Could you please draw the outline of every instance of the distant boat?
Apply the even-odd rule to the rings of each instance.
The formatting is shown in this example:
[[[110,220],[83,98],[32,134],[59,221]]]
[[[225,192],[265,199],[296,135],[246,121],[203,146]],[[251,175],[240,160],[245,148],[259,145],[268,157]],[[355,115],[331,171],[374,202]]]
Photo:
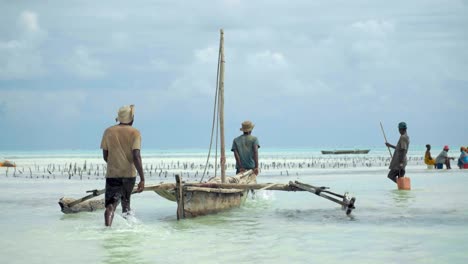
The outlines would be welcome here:
[[[13,163],[7,160],[6,160],[2,162],[0,162],[0,167],[16,167],[16,164]]]
[[[361,150],[357,149],[358,150],[334,150],[330,151],[324,150],[321,151],[322,154],[365,154],[369,153],[370,149]]]

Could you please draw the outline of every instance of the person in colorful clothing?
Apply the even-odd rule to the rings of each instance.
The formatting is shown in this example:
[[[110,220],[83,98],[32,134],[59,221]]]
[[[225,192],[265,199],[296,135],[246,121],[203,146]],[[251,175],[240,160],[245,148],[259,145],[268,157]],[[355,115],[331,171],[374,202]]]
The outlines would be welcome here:
[[[467,148],[466,148],[462,146],[460,150],[460,156],[458,160],[458,167],[461,169],[468,169],[468,157]]]
[[[389,167],[390,171],[387,177],[391,180],[396,183],[397,181],[397,177],[404,177],[405,173],[405,169],[407,164],[407,154],[409,146],[410,140],[409,142],[409,137],[407,134],[407,124],[404,122],[400,122],[398,125],[400,136],[399,140],[396,146],[393,145],[387,142],[385,144],[387,147],[395,149],[391,162]]]
[[[426,145],[426,150],[424,160],[425,164],[428,165],[428,168],[433,168],[435,165],[435,161],[432,157],[430,152],[431,148],[431,145],[429,144]]]
[[[244,132],[242,135],[234,139],[231,150],[234,154],[236,162],[236,174],[252,169],[257,176],[259,172],[258,152],[258,148],[260,148],[259,142],[256,136],[250,135],[255,125],[250,121],[244,121],[240,130]]]

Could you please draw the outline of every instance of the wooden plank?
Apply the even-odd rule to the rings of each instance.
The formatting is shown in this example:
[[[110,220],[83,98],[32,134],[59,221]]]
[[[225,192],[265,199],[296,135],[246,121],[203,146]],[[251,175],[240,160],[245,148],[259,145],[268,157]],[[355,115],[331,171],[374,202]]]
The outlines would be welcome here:
[[[214,188],[196,187],[192,187],[188,186],[190,187],[185,187],[186,189],[186,191],[199,191],[203,192],[220,193],[240,193],[245,191],[241,189],[230,189]]]
[[[105,193],[105,189],[101,189],[103,190],[94,190],[88,191],[86,192],[91,192],[93,193],[82,198],[76,200],[72,202],[67,205],[69,207],[73,207],[73,206],[83,202],[87,200],[91,199],[104,193]]]
[[[290,185],[292,185],[296,187],[304,190],[315,194],[322,197],[339,204],[343,206],[348,206],[344,202],[337,199],[329,196],[325,194],[323,194],[321,190],[317,191],[317,189],[305,185],[297,182],[296,183],[290,182]]]
[[[261,189],[266,190],[292,191],[304,191],[296,188],[292,186],[288,184],[269,183],[263,184],[242,184],[224,183],[226,184],[220,183],[186,183],[185,186],[196,187],[212,188],[229,189],[257,190]]]
[[[179,175],[175,175],[176,181],[176,188],[177,208],[177,220],[179,220],[185,218],[184,211],[184,203],[183,198],[184,200],[183,184],[180,176]]]
[[[354,197],[349,200],[345,199],[345,196],[340,195],[336,195],[344,198],[341,201],[324,193],[325,192],[321,188],[317,188],[309,185],[303,184],[297,181],[295,183],[291,182],[290,181],[290,185],[296,186],[296,187],[313,193],[324,198],[339,204],[342,206],[342,209],[346,210],[346,215],[349,215],[355,207],[354,204],[356,200]],[[326,191],[329,193],[333,194],[335,194],[330,192]]]

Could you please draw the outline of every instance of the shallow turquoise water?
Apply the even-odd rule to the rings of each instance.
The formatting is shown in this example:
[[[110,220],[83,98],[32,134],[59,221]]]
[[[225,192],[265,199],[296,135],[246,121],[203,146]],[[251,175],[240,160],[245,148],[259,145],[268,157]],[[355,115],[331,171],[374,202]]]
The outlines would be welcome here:
[[[117,215],[112,229],[104,228],[102,211],[63,216],[56,201],[62,196],[81,197],[88,190],[102,187],[104,182],[100,180],[79,180],[0,177],[0,202],[3,213],[0,223],[3,229],[0,250],[3,257],[2,263],[224,263],[427,263],[466,263],[468,259],[468,204],[466,188],[468,184],[468,172],[455,169],[448,171],[427,170],[422,167],[414,166],[407,171],[412,180],[412,191],[400,191],[386,178],[387,168],[374,168],[311,170],[295,176],[280,176],[272,173],[259,177],[258,181],[285,183],[291,180],[298,180],[319,186],[330,186],[331,190],[340,193],[348,191],[357,198],[356,209],[350,218],[336,204],[310,193],[269,191],[257,192],[255,199],[249,199],[243,207],[224,213],[180,221],[176,220],[176,204],[165,200],[153,193],[147,192],[133,196],[132,206],[135,211],[135,219],[128,221]],[[151,179],[147,184],[158,183],[157,179]]]

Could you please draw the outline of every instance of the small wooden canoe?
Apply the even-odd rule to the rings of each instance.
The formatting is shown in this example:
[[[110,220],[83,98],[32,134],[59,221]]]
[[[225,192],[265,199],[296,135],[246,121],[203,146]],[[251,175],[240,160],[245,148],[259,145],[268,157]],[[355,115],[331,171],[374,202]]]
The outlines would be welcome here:
[[[334,154],[332,155],[341,154],[365,154],[369,153],[370,149],[361,150],[357,149],[359,150],[322,150],[321,153],[324,154]]]
[[[13,163],[7,160],[6,160],[2,162],[0,162],[0,167],[16,167],[16,164]]]

